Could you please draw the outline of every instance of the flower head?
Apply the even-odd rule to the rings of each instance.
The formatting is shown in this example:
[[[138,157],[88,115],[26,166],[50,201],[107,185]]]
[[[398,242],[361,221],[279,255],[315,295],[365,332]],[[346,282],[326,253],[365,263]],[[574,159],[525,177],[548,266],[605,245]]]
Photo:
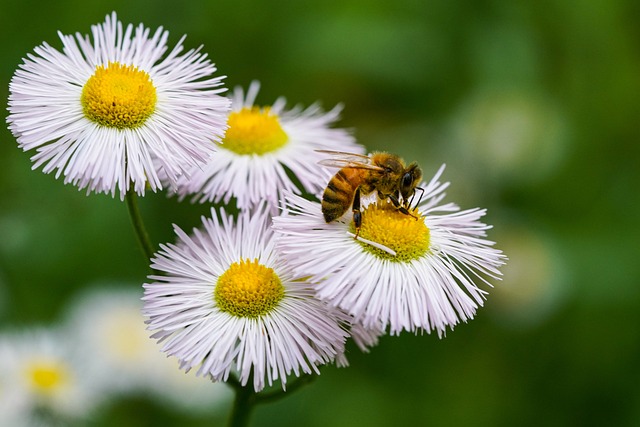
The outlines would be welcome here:
[[[179,181],[176,191],[183,197],[190,195],[201,202],[217,202],[221,200],[227,203],[234,197],[239,209],[252,208],[266,199],[272,207],[279,205],[284,190],[299,193],[303,191],[314,194],[320,191],[329,179],[331,173],[317,167],[317,162],[324,156],[314,151],[319,149],[348,151],[360,153],[364,151],[345,130],[330,127],[339,117],[341,105],[325,113],[315,104],[305,109],[298,107],[289,110],[285,109],[285,98],[278,98],[272,106],[260,107],[254,103],[259,90],[259,83],[254,81],[246,93],[240,88],[235,89],[232,100],[232,110],[228,118],[228,129],[218,153],[206,166],[192,170],[190,174]]]
[[[478,306],[483,304],[485,293],[473,281],[487,282],[485,277],[499,277],[504,257],[499,250],[490,247],[493,243],[484,239],[485,231],[490,227],[478,221],[486,212],[480,208],[462,211],[454,204],[438,205],[449,183],[442,184],[438,181],[443,169],[442,167],[425,187],[421,203],[407,215],[401,212],[391,204],[374,196],[362,199],[362,224],[358,239],[354,239],[354,229],[350,216],[328,223],[323,219],[320,204],[291,194],[286,195],[288,214],[273,219],[280,247],[297,273],[309,275],[316,285],[318,297],[346,311],[366,328],[389,328],[391,334],[398,334],[402,331],[436,330],[441,334],[449,327],[473,317]]]
[[[74,341],[58,330],[40,328],[27,331],[7,333],[0,336],[0,397],[9,399],[11,408],[4,408],[0,421],[10,413],[11,418],[18,424],[18,419],[23,420],[18,425],[34,425],[43,413],[60,422],[66,423],[89,417],[91,413],[101,401],[99,386],[93,382],[86,364]]]
[[[343,353],[346,334],[340,323],[341,319],[331,313],[327,305],[314,298],[313,291],[302,276],[296,276],[276,253],[266,203],[252,213],[246,211],[240,214],[237,223],[221,209],[220,218],[213,209],[211,219],[203,218],[203,230],[194,229],[192,237],[175,226],[178,243],[163,245],[153,260],[152,268],[165,274],[150,276],[154,282],[144,285],[144,314],[149,318],[148,327],[163,345],[163,351],[178,358],[184,370],[196,369],[198,375],[206,375],[217,381],[226,381],[231,373],[236,371],[243,386],[253,375],[253,387],[258,391],[278,378],[285,387],[287,375],[317,372],[317,365],[330,362]]]
[[[69,334],[81,342],[88,359],[88,364],[92,371],[92,376],[108,390],[117,393],[146,389],[150,381],[154,382],[162,369],[166,367],[163,356],[145,328],[140,292],[134,288],[129,289],[125,288],[94,288],[81,293],[70,306],[66,321]]]
[[[100,385],[104,393],[126,394],[132,392],[158,398],[158,400],[170,402],[174,407],[183,408],[191,413],[195,410],[202,412],[214,410],[228,399],[229,388],[220,384],[213,385],[193,375],[180,371],[175,359],[169,359],[161,351],[157,343],[149,338],[149,333],[145,326],[142,310],[141,290],[136,288],[106,287],[92,288],[81,293],[70,307],[67,317],[67,333],[78,341],[83,350],[92,380]]]
[[[210,77],[217,69],[198,48],[182,54],[184,36],[166,56],[168,32],[160,28],[150,35],[150,30],[142,25],[124,27],[113,12],[102,24],[92,26],[93,43],[88,36],[59,34],[64,47],[61,53],[45,42],[26,58],[11,80],[7,123],[24,151],[35,150],[33,169],[41,167],[46,174],[56,170],[56,177],[64,175],[64,180],[90,192],[119,193],[122,199],[131,186],[138,194],[143,194],[147,185],[154,191],[162,188],[159,173],[172,182],[192,167],[209,159],[224,131],[229,102],[227,98],[220,96],[221,77]]]

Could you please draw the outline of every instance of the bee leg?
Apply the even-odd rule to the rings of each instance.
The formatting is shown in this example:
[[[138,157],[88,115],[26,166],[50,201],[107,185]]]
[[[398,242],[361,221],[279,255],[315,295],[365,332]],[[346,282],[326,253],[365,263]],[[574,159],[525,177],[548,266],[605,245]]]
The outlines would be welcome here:
[[[409,200],[408,205],[409,206],[413,205],[413,201],[417,193],[415,190],[419,190],[421,193],[421,194],[416,203],[414,209],[417,208],[421,201],[424,194],[424,189],[420,187],[416,187],[413,194]]]
[[[398,199],[396,195],[392,194],[391,194],[387,196],[389,197],[389,198],[397,209],[402,213],[406,215],[408,215],[416,219],[417,221],[418,217],[409,212],[408,210]]]
[[[357,240],[362,222],[362,215],[360,209],[360,187],[358,186],[355,191],[353,203],[352,208],[354,225],[356,230],[355,237]]]

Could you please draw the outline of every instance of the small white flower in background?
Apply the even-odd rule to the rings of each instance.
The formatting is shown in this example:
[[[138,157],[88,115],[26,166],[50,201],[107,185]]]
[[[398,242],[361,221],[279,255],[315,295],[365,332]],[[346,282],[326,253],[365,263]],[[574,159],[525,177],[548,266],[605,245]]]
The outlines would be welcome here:
[[[75,338],[85,355],[93,380],[107,392],[118,394],[142,393],[170,403],[175,407],[190,411],[209,412],[218,408],[229,399],[231,391],[226,385],[213,383],[180,371],[177,362],[161,352],[158,344],[149,337],[150,333],[146,328],[142,313],[141,288],[104,287],[88,289],[78,296],[71,304],[67,317],[67,333]]]
[[[64,46],[61,53],[45,42],[26,57],[12,78],[10,88],[8,125],[23,150],[35,150],[33,169],[41,167],[46,174],[55,171],[56,178],[64,174],[64,181],[91,192],[115,194],[119,190],[121,199],[131,187],[139,194],[143,194],[147,185],[154,191],[162,188],[158,173],[175,183],[179,175],[210,158],[224,132],[229,100],[219,95],[222,77],[210,77],[217,69],[198,49],[183,53],[182,38],[166,56],[168,32],[160,28],[152,34],[141,23],[135,30],[131,24],[124,28],[114,12],[101,24],[92,26],[93,43],[88,36],[58,34]]]
[[[92,377],[106,389],[115,392],[124,392],[144,388],[152,375],[156,374],[154,367],[162,359],[157,346],[149,337],[142,314],[141,290],[133,288],[130,290],[126,289],[90,288],[79,295],[71,302],[67,314],[66,323],[69,336],[73,336],[83,348],[92,371]]]
[[[32,399],[30,399],[26,392],[23,381],[18,381],[19,377],[13,369],[11,361],[15,360],[14,352],[12,344],[15,340],[12,333],[3,332],[0,336],[0,426],[22,426],[28,423],[28,419],[30,415],[30,406]],[[22,386],[18,390],[18,384]]]
[[[338,120],[341,106],[337,106],[326,113],[316,104],[304,109],[298,106],[290,110],[285,109],[286,100],[280,97],[269,107],[260,107],[254,103],[260,86],[255,80],[249,87],[246,95],[241,88],[235,88],[232,100],[232,109],[228,121],[229,126],[219,151],[205,166],[195,168],[178,183],[176,190],[182,198],[193,194],[193,199],[202,202],[217,202],[222,200],[227,205],[233,197],[239,209],[251,208],[266,200],[273,207],[278,207],[284,190],[298,194],[303,191],[314,195],[325,186],[331,174],[316,164],[325,156],[314,150],[338,150],[362,153],[363,149],[345,129],[330,127]]]
[[[212,209],[212,218],[203,218],[203,229],[194,229],[192,237],[174,225],[179,242],[162,246],[152,263],[152,269],[164,274],[149,276],[154,282],[144,285],[144,314],[149,318],[148,327],[163,345],[163,351],[178,358],[183,369],[196,370],[198,375],[206,375],[217,381],[226,381],[233,372],[244,386],[252,376],[254,390],[259,391],[279,378],[284,389],[289,375],[318,373],[318,365],[332,362],[344,352],[344,343],[348,335],[341,325],[339,318],[330,312],[326,304],[314,298],[314,293],[303,276],[295,276],[275,251],[268,206],[264,204],[254,212],[243,211],[236,222],[221,209],[220,216]]]
[[[346,311],[366,328],[380,327],[394,335],[403,331],[436,330],[440,335],[458,323],[472,318],[477,308],[483,304],[486,292],[478,287],[474,280],[487,284],[487,278],[499,278],[504,258],[501,251],[491,248],[494,243],[484,239],[488,226],[478,220],[486,213],[481,209],[460,210],[452,203],[439,205],[448,184],[438,182],[443,166],[428,184],[423,184],[424,192],[421,203],[413,213],[417,218],[401,213],[390,203],[379,201],[376,195],[362,199],[362,225],[359,236],[395,251],[394,255],[358,240],[348,233],[354,231],[350,212],[339,220],[327,224],[322,215],[320,203],[309,201],[292,194],[286,196],[287,210],[283,216],[274,218],[274,227],[278,235],[279,247],[298,274],[307,274],[315,284],[318,297]]]
[[[0,338],[0,392],[4,401],[5,394],[10,400],[11,408],[3,408],[10,412],[0,415],[0,420],[10,417],[16,424],[5,425],[36,425],[47,420],[63,424],[90,418],[103,398],[99,389],[91,380],[82,354],[78,352],[74,342],[68,339],[62,331],[41,328],[9,333],[4,333]]]
[[[196,413],[202,415],[222,412],[224,407],[233,399],[233,390],[226,384],[211,381],[207,378],[198,377],[195,371],[186,372],[180,369],[179,361],[161,352],[161,346],[154,342],[157,353],[161,359],[155,384],[151,383],[148,391],[157,400],[165,403],[176,409],[192,415]]]

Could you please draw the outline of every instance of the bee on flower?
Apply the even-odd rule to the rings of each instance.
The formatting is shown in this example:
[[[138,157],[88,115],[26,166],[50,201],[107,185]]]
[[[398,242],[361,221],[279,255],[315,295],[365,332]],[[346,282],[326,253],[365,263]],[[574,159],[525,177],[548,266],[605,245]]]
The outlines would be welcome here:
[[[307,274],[315,286],[319,298],[347,312],[365,327],[379,326],[393,335],[404,331],[436,331],[443,335],[447,328],[472,318],[485,299],[486,292],[477,283],[489,285],[488,279],[500,278],[500,268],[505,258],[501,251],[493,248],[493,242],[485,239],[486,231],[491,227],[479,221],[485,209],[460,210],[454,203],[440,204],[448,184],[439,181],[445,166],[442,166],[428,183],[415,183],[411,172],[407,174],[410,193],[404,194],[401,186],[389,192],[373,186],[370,197],[363,197],[353,216],[343,215],[335,219],[325,216],[326,192],[322,204],[291,194],[286,195],[286,214],[274,218],[274,227],[278,236],[278,247],[286,255],[295,272]],[[409,207],[413,190],[418,187],[423,189],[422,197],[415,207]],[[342,168],[363,167],[341,162]],[[347,205],[356,203],[353,196]],[[383,172],[373,168],[374,174]]]

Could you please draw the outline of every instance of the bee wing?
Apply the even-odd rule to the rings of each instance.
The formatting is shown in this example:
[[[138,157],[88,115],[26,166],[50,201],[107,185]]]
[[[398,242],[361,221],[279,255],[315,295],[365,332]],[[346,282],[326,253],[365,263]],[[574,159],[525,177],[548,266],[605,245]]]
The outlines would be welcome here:
[[[355,153],[344,152],[329,150],[315,150],[316,152],[330,155],[336,159],[341,159],[341,160],[357,162],[363,163],[367,164],[371,162],[370,158],[369,156]]]
[[[328,154],[335,158],[325,159],[318,162],[318,164],[329,167],[342,168],[348,167],[349,168],[374,170],[379,171],[383,170],[383,168],[371,164],[371,160],[370,156],[352,153],[328,150],[315,150],[316,152]]]
[[[352,161],[344,159],[325,159],[318,162],[318,164],[329,167],[342,168],[366,169],[370,170],[381,171],[385,169],[376,165],[368,164],[356,161]]]

